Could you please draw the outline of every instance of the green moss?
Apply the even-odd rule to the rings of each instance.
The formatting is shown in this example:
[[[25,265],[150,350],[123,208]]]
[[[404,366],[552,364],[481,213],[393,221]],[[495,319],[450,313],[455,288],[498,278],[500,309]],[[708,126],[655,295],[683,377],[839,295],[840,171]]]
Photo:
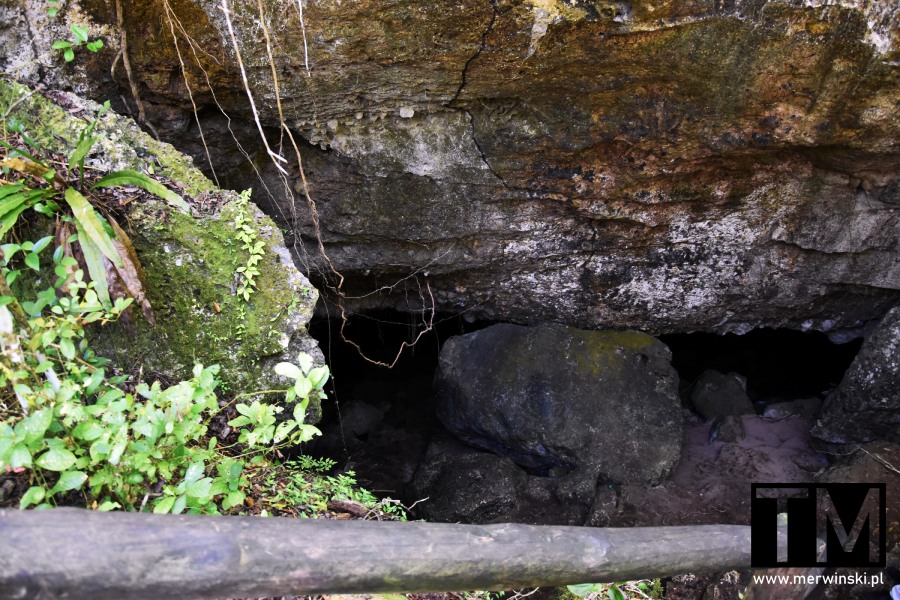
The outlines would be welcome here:
[[[106,350],[123,360],[138,359],[147,367],[166,373],[181,374],[189,372],[195,361],[221,364],[226,382],[247,391],[272,386],[271,374],[261,371],[261,359],[282,353],[286,349],[298,321],[308,321],[316,298],[315,291],[301,278],[290,276],[290,265],[282,265],[272,248],[283,245],[280,232],[266,216],[258,219],[260,239],[266,242],[266,257],[260,264],[259,287],[247,304],[234,294],[234,269],[247,258],[233,237],[234,206],[237,200],[232,200],[216,215],[204,218],[202,223],[159,202],[146,202],[134,208],[128,215],[136,231],[133,241],[147,273],[148,295],[157,315],[157,325],[153,327],[142,321],[137,324],[135,338],[125,349],[117,344],[122,334],[119,325],[102,333],[100,340]],[[144,352],[144,356],[134,356],[135,349]]]
[[[162,175],[183,185],[185,193],[194,196],[217,188],[197,169],[190,158],[180,153],[169,144],[157,141],[146,134],[129,118],[108,111],[100,120],[94,134],[98,139],[86,162],[91,168],[108,171],[130,169]],[[29,136],[47,151],[68,155],[74,150],[80,133],[97,114],[100,105],[90,101],[78,98],[77,103],[85,108],[81,117],[75,116],[37,93],[28,96],[29,88],[0,77],[0,109],[4,112],[17,101],[21,100],[9,116],[23,123]]]
[[[658,342],[652,336],[636,331],[599,331],[577,330],[571,330],[573,338],[580,340],[582,344],[571,352],[571,358],[577,367],[577,372],[594,374],[598,376],[607,371],[620,368],[623,357],[623,351],[629,351],[640,352]]]

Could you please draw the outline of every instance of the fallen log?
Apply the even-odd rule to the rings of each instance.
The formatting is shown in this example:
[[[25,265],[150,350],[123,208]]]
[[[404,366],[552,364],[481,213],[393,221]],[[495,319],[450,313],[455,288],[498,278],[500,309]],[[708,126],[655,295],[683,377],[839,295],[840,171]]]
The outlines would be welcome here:
[[[341,521],[277,518],[105,513],[63,508],[44,511],[0,510],[0,599],[46,598],[138,600],[253,597],[307,594],[492,590],[662,577],[681,573],[749,568],[750,562],[750,527],[725,525],[610,529],[579,527],[532,526],[519,524],[467,525],[409,522]]]

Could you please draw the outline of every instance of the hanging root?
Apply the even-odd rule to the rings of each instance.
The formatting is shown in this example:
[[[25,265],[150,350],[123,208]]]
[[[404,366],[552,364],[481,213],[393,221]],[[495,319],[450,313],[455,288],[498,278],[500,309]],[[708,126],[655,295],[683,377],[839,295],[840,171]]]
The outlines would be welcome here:
[[[256,0],[260,26],[266,46],[267,56],[270,67],[282,140],[287,136],[296,158],[303,194],[306,199],[319,252],[336,281],[336,285],[326,284],[336,297],[342,320],[340,334],[343,341],[353,346],[364,360],[383,367],[392,368],[396,365],[404,350],[413,346],[434,327],[435,301],[426,273],[425,288],[428,300],[419,283],[419,295],[421,302],[421,330],[412,342],[403,342],[391,363],[376,360],[366,356],[359,344],[349,339],[344,333],[349,320],[345,304],[347,297],[343,291],[344,277],[336,268],[326,251],[322,238],[319,216],[316,205],[310,193],[299,147],[285,118],[281,97],[279,77],[274,58],[273,46],[266,20],[263,0]],[[291,201],[291,218],[287,220],[293,225],[296,220],[296,209],[289,176],[285,166],[287,162],[281,152],[281,142],[278,153],[269,145],[248,79],[227,0],[221,0],[221,5],[233,50],[240,70],[242,82],[259,135],[268,155],[279,174],[285,191]],[[304,61],[307,77],[311,77],[308,48],[302,0],[296,0],[296,7],[299,15],[304,47]],[[167,18],[178,50],[173,23],[177,19],[166,1]],[[403,281],[417,276],[424,268],[402,279],[387,289],[391,289]],[[189,41],[198,63],[196,43]],[[179,50],[179,58],[184,71],[184,64]],[[329,277],[323,273],[323,280],[328,281]],[[178,27],[186,35],[179,22]],[[262,180],[258,170],[256,175]],[[279,202],[272,202],[277,207]],[[381,288],[373,293],[386,289]],[[196,104],[194,108],[196,119]]]
[[[197,125],[201,140],[213,178],[217,187],[220,187],[220,185],[206,141],[201,123],[199,117],[197,106],[191,88],[187,71],[180,49],[174,26],[174,16],[168,0],[164,0],[164,7],[173,42],[180,64],[185,85],[192,105],[195,121]]]
[[[116,0],[115,4],[118,28],[120,33],[120,48],[119,53],[113,63],[113,70],[120,56],[121,57],[130,87],[138,112],[139,121],[146,126],[157,140],[161,139],[152,124],[148,122],[146,116],[143,105],[137,85],[133,77],[130,61],[128,57],[127,34],[124,24],[122,1]]]
[[[232,44],[240,70],[244,89],[248,98],[255,123],[259,132],[260,137],[274,165],[282,175],[287,176],[288,173],[280,163],[287,163],[286,159],[272,150],[265,135],[253,95],[250,89],[244,65],[237,40],[234,31],[231,19],[231,14],[227,4],[227,0],[222,0],[222,8]]]

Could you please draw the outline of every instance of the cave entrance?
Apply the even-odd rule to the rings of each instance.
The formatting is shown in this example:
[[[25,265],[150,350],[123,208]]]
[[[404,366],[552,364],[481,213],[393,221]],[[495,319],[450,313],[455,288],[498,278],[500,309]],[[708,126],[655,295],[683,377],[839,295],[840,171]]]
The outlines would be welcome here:
[[[407,496],[407,486],[431,445],[450,436],[435,416],[435,400],[432,385],[441,345],[449,337],[479,330],[494,323],[484,321],[470,322],[457,315],[435,315],[433,328],[421,336],[413,348],[407,348],[391,370],[363,359],[357,349],[340,338],[341,319],[317,317],[311,324],[310,332],[320,343],[333,374],[328,390],[329,399],[323,406],[322,436],[303,449],[306,453],[333,458],[342,470],[354,470],[360,483],[378,495],[401,499],[407,505],[419,499]],[[840,381],[861,346],[861,339],[835,345],[825,334],[782,329],[758,329],[743,335],[698,333],[661,335],[660,339],[672,349],[674,366],[679,375],[681,396],[685,407],[689,407],[690,388],[703,372],[711,369],[724,373],[736,372],[745,378],[747,393],[759,414],[774,402],[825,397]],[[411,343],[422,329],[421,315],[386,310],[353,315],[343,334],[359,346],[369,359],[391,363],[403,342]]]
[[[334,459],[342,470],[354,470],[361,485],[378,495],[407,500],[404,488],[425,455],[429,443],[435,435],[445,433],[435,415],[432,385],[441,344],[450,337],[467,333],[489,326],[491,322],[469,321],[457,315],[436,313],[428,328],[423,322],[421,313],[407,313],[390,310],[379,310],[349,316],[342,335],[360,348],[342,340],[341,318],[315,317],[310,324],[310,334],[319,342],[333,375],[326,389],[330,400],[323,403],[322,437],[312,441],[304,451]],[[393,368],[387,368],[372,361],[392,364],[403,343],[414,344],[405,348]]]
[[[779,401],[824,396],[827,392],[837,386],[860,348],[862,339],[858,338],[840,344],[832,342],[828,335],[815,331],[805,332],[787,329],[756,329],[742,335],[730,334],[694,333],[661,335],[660,339],[673,351],[672,363],[679,375],[682,396],[690,391],[690,387],[705,371],[710,369],[725,373],[734,372],[746,378],[747,392],[753,402],[760,405]]]

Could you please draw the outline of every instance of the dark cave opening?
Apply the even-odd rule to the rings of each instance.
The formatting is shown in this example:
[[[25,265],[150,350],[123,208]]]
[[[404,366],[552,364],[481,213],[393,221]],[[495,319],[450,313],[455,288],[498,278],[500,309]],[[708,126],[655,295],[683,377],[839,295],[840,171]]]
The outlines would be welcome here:
[[[408,503],[417,500],[407,496],[406,487],[428,451],[430,443],[450,436],[435,416],[435,400],[432,385],[441,345],[452,336],[464,334],[493,325],[487,321],[469,322],[459,316],[437,314],[432,329],[421,336],[415,346],[405,349],[392,370],[363,359],[357,348],[341,339],[341,319],[315,318],[309,332],[319,341],[334,376],[327,390],[330,398],[323,405],[322,437],[309,444],[303,451],[333,458],[343,470],[354,470],[361,484],[379,495],[394,497]],[[707,369],[737,373],[747,378],[747,392],[760,413],[767,403],[813,397],[821,398],[838,383],[860,348],[861,338],[842,344],[832,343],[826,334],[782,329],[758,329],[743,335],[701,333],[669,334],[658,337],[672,349],[672,363],[678,374],[683,401],[688,394],[692,383]],[[344,328],[343,336],[359,345],[363,353],[372,360],[392,363],[402,343],[411,343],[423,329],[422,314],[380,311],[353,315]]]
[[[672,351],[672,363],[679,375],[681,391],[685,390],[708,368],[724,373],[735,372],[747,378],[747,393],[753,401],[763,403],[823,395],[838,384],[861,346],[862,339],[858,338],[842,344],[833,343],[826,334],[819,332],[761,328],[742,335],[703,333],[673,334],[658,336]]]

